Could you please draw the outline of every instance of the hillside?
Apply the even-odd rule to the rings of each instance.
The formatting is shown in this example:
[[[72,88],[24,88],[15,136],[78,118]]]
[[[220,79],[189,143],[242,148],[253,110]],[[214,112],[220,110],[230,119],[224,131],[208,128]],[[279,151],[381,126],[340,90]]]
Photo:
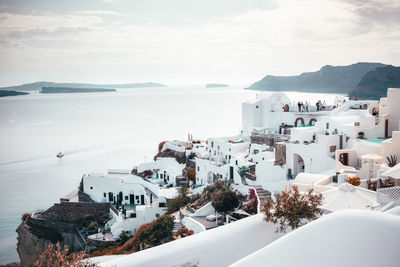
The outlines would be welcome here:
[[[122,88],[130,88],[153,87],[163,87],[167,86],[163,84],[149,82],[145,83],[138,83],[116,84],[99,84],[77,83],[67,83],[45,82],[37,82],[15,86],[4,87],[0,87],[0,90],[28,91],[40,91],[44,87],[56,87],[79,88],[103,88],[107,89]]]
[[[327,65],[318,70],[320,71],[303,73],[297,76],[274,76],[268,75],[261,80],[251,85],[248,89],[271,91],[300,91],[307,92],[330,93],[348,93],[354,90],[357,86],[361,79],[367,72],[372,71],[379,67],[387,66],[380,63],[357,63],[346,66],[333,66]]]
[[[113,89],[93,88],[78,88],[60,87],[43,87],[41,92],[39,92],[44,94],[59,93],[84,93],[103,92],[114,92],[117,90]]]
[[[400,67],[390,66],[386,66],[367,73],[363,76],[356,89],[352,91],[349,95],[351,97],[359,97],[363,99],[378,99],[386,96],[388,88],[400,88]]]

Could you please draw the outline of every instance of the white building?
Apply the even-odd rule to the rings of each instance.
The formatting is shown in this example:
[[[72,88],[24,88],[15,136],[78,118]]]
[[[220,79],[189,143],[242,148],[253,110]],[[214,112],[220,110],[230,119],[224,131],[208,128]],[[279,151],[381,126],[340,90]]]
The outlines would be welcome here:
[[[114,238],[118,238],[123,231],[133,234],[139,226],[145,223],[149,222],[166,213],[166,199],[162,194],[162,189],[159,189],[159,186],[145,180],[138,176],[130,174],[130,172],[125,170],[108,170],[106,171],[95,171],[83,176],[83,191],[91,197],[91,199],[97,202],[111,202],[121,209],[111,209],[110,213],[113,219],[107,223]]]

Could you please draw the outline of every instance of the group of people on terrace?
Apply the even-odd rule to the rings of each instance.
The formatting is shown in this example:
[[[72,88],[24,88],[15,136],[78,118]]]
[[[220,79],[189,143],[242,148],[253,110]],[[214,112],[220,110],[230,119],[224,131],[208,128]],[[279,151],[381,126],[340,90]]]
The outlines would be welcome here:
[[[298,110],[300,112],[309,112],[309,108],[310,106],[308,102],[306,101],[304,104],[302,101],[298,101],[300,102],[297,102]],[[325,99],[323,102],[320,100],[318,100],[315,105],[316,105],[317,111],[321,111],[326,110],[326,106],[327,106]]]

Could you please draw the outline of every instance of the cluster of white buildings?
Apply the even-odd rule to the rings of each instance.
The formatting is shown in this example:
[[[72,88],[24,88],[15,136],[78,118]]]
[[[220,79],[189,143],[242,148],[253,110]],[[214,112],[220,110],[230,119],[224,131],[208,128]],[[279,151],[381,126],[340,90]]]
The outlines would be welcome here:
[[[389,88],[386,97],[375,101],[340,99],[335,105],[327,106],[321,111],[317,111],[315,106],[309,106],[308,111],[299,111],[297,105],[285,93],[259,93],[256,99],[242,103],[242,132],[237,136],[213,138],[203,141],[194,141],[190,135],[187,141],[176,141],[166,142],[161,149],[182,153],[191,160],[181,164],[173,157],[158,158],[154,161],[138,165],[136,174],[124,171],[94,172],[83,177],[84,192],[97,202],[113,202],[119,207],[123,206],[122,212],[112,212],[113,218],[108,224],[115,238],[123,231],[133,232],[143,223],[148,222],[164,214],[167,199],[176,195],[175,188],[184,175],[188,162],[195,171],[195,183],[189,182],[192,194],[201,193],[204,188],[218,180],[231,181],[234,187],[244,193],[257,186],[274,194],[293,184],[298,186],[302,193],[311,188],[323,195],[323,209],[328,213],[350,209],[372,211],[381,213],[394,210],[393,214],[399,214],[400,196],[400,164],[389,159],[397,158],[400,162],[400,89]],[[179,266],[183,264],[207,266],[242,266],[259,261],[260,255],[271,257],[278,248],[297,244],[289,239],[267,249],[269,244],[282,236],[273,233],[272,227],[256,218],[242,220],[231,226],[233,233],[221,232],[226,226],[211,230],[214,234],[203,233],[179,241],[175,246],[170,243],[151,249],[155,253],[169,259],[168,266]],[[221,235],[221,242],[228,247],[235,242],[232,234],[239,235],[242,230],[252,236],[252,244],[232,258],[230,253],[211,263],[203,256],[208,253],[213,254],[212,244],[219,244],[215,237]],[[184,222],[197,233],[206,230],[193,220],[197,215],[206,216],[215,212],[208,204],[191,214],[185,214]],[[321,221],[327,225],[335,224],[343,215],[353,226],[370,215],[361,213],[353,218],[350,212]],[[151,258],[152,253],[144,251],[131,256],[131,261],[140,262],[146,265],[157,264],[162,257]],[[399,216],[395,220],[388,215],[389,227],[400,238],[400,229],[392,223],[399,222]],[[124,261],[119,258],[103,265],[127,266]],[[359,177],[360,185],[355,187],[345,181],[351,177]],[[385,227],[385,220],[376,219],[376,227]],[[293,234],[303,238],[314,235],[301,233]],[[267,238],[257,242],[257,234]],[[250,257],[257,249],[263,249],[260,253]],[[268,234],[257,232],[253,229],[266,230]],[[254,225],[251,230],[244,221]],[[321,227],[316,221],[315,225],[316,229]],[[183,260],[182,253],[188,253]],[[203,249],[197,247],[208,245]]]

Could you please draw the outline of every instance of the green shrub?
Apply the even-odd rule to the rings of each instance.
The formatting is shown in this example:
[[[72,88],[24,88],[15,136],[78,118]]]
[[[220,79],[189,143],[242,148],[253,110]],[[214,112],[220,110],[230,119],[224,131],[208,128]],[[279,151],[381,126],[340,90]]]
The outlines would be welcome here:
[[[98,223],[94,221],[90,223],[88,227],[88,230],[93,230],[97,229],[98,225]]]

